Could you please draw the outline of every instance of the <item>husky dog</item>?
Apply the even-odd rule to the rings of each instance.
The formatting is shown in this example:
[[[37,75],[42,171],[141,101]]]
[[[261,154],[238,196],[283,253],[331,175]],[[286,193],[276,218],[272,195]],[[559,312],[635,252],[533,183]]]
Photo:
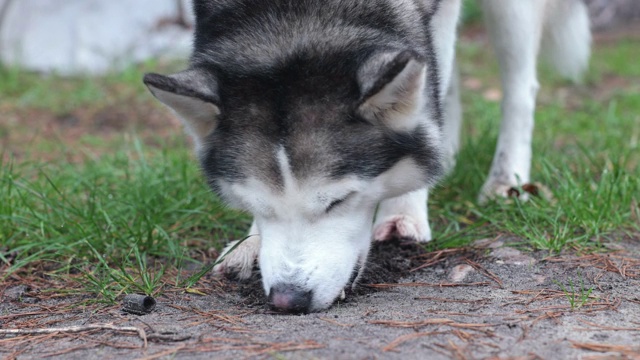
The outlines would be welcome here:
[[[454,162],[461,119],[454,59],[454,47],[461,0],[193,0],[196,19],[194,47],[188,70],[172,75],[147,74],[143,80],[155,97],[177,113],[193,141],[203,172],[213,191],[230,205],[248,211],[255,218],[247,239],[228,255],[235,241],[223,251],[224,259],[214,271],[248,277],[257,258],[265,292],[274,308],[292,312],[323,311],[344,295],[344,287],[355,284],[366,263],[371,241],[401,237],[423,242],[431,240],[426,207],[428,191]],[[529,181],[534,106],[537,89],[536,60],[540,47],[547,50],[560,71],[575,78],[586,66],[589,54],[590,32],[585,6],[578,0],[484,0],[483,5],[500,63],[504,91],[503,120],[493,165],[480,197],[505,196],[510,188]]]

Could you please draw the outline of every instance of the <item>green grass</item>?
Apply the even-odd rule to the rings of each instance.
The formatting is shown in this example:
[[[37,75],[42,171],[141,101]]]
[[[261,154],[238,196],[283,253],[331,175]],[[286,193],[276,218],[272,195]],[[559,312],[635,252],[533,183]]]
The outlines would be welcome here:
[[[3,153],[0,171],[0,260],[3,280],[12,274],[28,275],[45,269],[46,274],[74,279],[83,291],[95,294],[100,301],[111,303],[122,293],[137,292],[156,294],[166,285],[188,287],[195,285],[202,273],[192,277],[172,270],[197,269],[209,247],[220,248],[226,240],[241,238],[249,225],[249,217],[226,209],[207,189],[187,146],[173,138],[146,142],[128,134],[114,140],[104,140],[94,134],[83,136],[82,147],[70,149],[52,140],[44,140],[25,149],[19,158]],[[475,201],[488,170],[495,145],[500,115],[499,104],[485,101],[481,91],[464,91],[465,120],[463,144],[455,171],[435,190],[430,203],[430,214],[436,240],[430,246],[437,248],[463,246],[477,239],[504,235],[517,238],[522,246],[555,252],[568,248],[597,250],[603,240],[613,240],[625,233],[637,235],[640,229],[634,210],[640,197],[640,152],[638,148],[640,113],[638,54],[638,42],[622,41],[595,50],[593,65],[585,84],[573,87],[543,72],[534,143],[533,180],[546,185],[553,192],[553,201],[534,197],[530,202],[496,201],[480,207]],[[56,76],[43,77],[15,69],[0,68],[0,109],[36,109],[57,113],[133,98],[151,101],[140,83],[142,72],[158,65],[148,63],[105,78],[64,79]],[[495,63],[484,45],[466,44],[459,49],[463,76],[476,76],[489,88],[498,85]],[[63,155],[53,161],[41,161],[39,155],[43,153],[88,153],[82,163],[68,163]],[[624,79],[626,85],[603,90],[603,84],[612,77]],[[561,95],[566,88],[575,100],[567,102]],[[0,125],[0,142],[7,134]],[[92,147],[100,147],[99,156],[91,152]]]
[[[546,185],[553,194],[553,201],[537,198],[525,203],[514,201],[496,201],[483,206],[477,204],[478,189],[482,186],[491,163],[499,128],[500,104],[486,101],[481,91],[463,91],[464,117],[463,144],[455,170],[440,186],[431,198],[430,213],[436,234],[441,234],[436,241],[437,246],[463,245],[478,238],[508,235],[522,239],[522,244],[538,249],[545,249],[555,252],[568,247],[597,249],[604,239],[614,239],[624,233],[637,234],[640,228],[636,207],[640,198],[640,126],[640,76],[636,62],[629,60],[640,56],[640,47],[637,40],[623,40],[616,44],[608,44],[595,49],[590,71],[585,77],[585,84],[572,86],[557,78],[543,65],[535,129],[532,180]],[[499,86],[496,62],[491,52],[476,43],[459,48],[461,74],[478,78],[489,88]],[[567,90],[575,95],[573,101],[562,99]],[[619,79],[611,85],[607,85],[609,79]]]
[[[561,283],[555,280],[554,281],[561,289],[564,293],[570,305],[572,311],[578,309],[582,307],[588,303],[594,300],[591,295],[595,287],[589,287],[588,290],[585,286],[584,279],[579,272],[578,274],[580,281],[578,285],[577,281],[574,286],[574,280],[568,278],[568,287]]]
[[[463,3],[461,23],[464,24],[471,24],[478,23],[482,21],[482,13],[481,6],[478,1],[474,0],[464,0]]]
[[[80,271],[84,272],[87,287],[112,300],[105,290],[96,291],[109,282],[108,293],[114,293],[117,284],[124,292],[128,289],[152,293],[158,280],[148,276],[148,260],[163,259],[169,266],[184,267],[196,256],[196,250],[221,245],[223,239],[238,238],[249,223],[247,217],[227,209],[213,197],[201,178],[194,161],[186,149],[173,149],[169,151],[151,151],[136,140],[114,153],[73,166],[64,163],[4,162],[0,170],[0,231],[0,243],[17,256],[5,270],[5,277],[17,270],[26,270],[36,262],[54,263],[55,273]],[[125,269],[135,269],[136,279],[127,277]],[[6,255],[0,255],[0,260],[8,264]],[[116,270],[109,270],[108,266],[115,266]]]

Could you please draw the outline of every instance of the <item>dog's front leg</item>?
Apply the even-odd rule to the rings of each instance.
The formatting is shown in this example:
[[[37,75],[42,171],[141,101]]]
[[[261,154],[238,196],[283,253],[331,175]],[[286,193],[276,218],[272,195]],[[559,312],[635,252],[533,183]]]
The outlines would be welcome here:
[[[393,238],[406,238],[415,240],[419,242],[426,242],[431,240],[431,231],[428,221],[427,203],[428,193],[427,188],[415,191],[393,198],[387,199],[381,202],[378,209],[373,235],[375,241],[382,241],[389,240]]]
[[[537,81],[536,64],[543,23],[544,1],[534,0],[484,0],[483,4],[488,27],[493,41],[500,65],[502,85],[504,96],[502,102],[502,121],[496,150],[489,175],[483,187],[479,198],[481,203],[494,196],[508,196],[510,188],[529,182],[532,151],[532,139],[534,124],[534,112],[536,97],[539,85]]]
[[[251,276],[253,267],[258,257],[261,242],[255,220],[250,229],[248,238],[244,240],[238,240],[230,242],[221,253],[217,261],[221,262],[212,269],[217,274],[235,275],[240,279],[247,279]],[[243,242],[237,245],[239,241]]]

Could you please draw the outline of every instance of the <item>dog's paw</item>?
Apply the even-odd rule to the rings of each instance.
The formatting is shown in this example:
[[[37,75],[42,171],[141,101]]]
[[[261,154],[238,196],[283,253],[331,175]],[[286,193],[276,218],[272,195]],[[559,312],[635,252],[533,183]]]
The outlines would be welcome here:
[[[217,261],[221,261],[213,269],[214,273],[220,275],[233,275],[242,280],[247,279],[251,276],[254,264],[258,257],[260,246],[260,237],[257,235],[253,235],[246,239],[234,249],[240,240],[233,241],[228,244],[222,252]]]
[[[493,199],[500,198],[517,198],[521,201],[527,201],[529,198],[529,193],[526,191],[520,191],[517,184],[510,184],[493,179],[489,179],[483,186],[479,195],[478,200],[479,204],[485,204],[489,201]]]
[[[421,219],[419,220],[407,215],[396,215],[394,216],[388,217],[374,225],[374,241],[384,241],[396,238],[412,239],[421,242],[427,242],[431,240],[431,230],[426,219]]]

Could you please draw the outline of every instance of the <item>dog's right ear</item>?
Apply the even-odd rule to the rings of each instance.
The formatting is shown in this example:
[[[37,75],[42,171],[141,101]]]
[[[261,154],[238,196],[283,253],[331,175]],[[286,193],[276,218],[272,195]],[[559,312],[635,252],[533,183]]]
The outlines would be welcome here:
[[[396,131],[410,131],[416,128],[420,123],[427,96],[425,92],[426,72],[427,66],[424,60],[413,51],[407,50],[395,52],[385,52],[372,55],[359,70],[358,77],[361,93],[361,102],[358,107],[358,111],[361,116],[373,123],[380,123]]]
[[[143,80],[145,84],[156,98],[175,112],[183,121],[187,131],[194,140],[196,151],[200,148],[204,138],[216,128],[217,118],[220,114],[220,102],[217,83],[213,75],[199,69],[191,69],[168,76],[152,73],[146,74]]]

